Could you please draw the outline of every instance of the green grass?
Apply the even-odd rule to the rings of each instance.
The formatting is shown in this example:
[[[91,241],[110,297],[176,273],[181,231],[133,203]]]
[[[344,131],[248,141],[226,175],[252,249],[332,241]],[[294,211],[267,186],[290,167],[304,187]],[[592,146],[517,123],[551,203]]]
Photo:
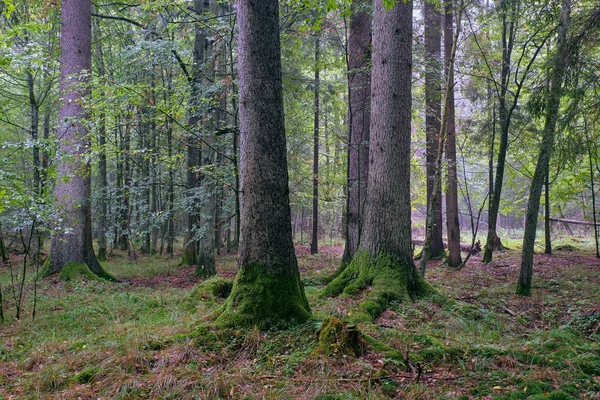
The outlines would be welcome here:
[[[315,320],[284,331],[217,329],[210,325],[212,315],[223,305],[227,281],[213,280],[201,286],[192,269],[179,267],[177,258],[146,256],[133,260],[117,253],[103,267],[124,282],[43,280],[37,287],[36,319],[32,319],[34,283],[28,278],[21,321],[14,321],[14,305],[7,268],[0,269],[6,322],[0,326],[0,398],[151,398],[384,399],[388,398],[425,399],[594,399],[600,396],[600,262],[587,252],[565,253],[536,257],[533,296],[525,299],[513,294],[518,274],[518,251],[496,253],[494,264],[482,265],[477,257],[459,272],[429,264],[427,280],[452,302],[421,299],[413,303],[394,302],[373,324],[359,324],[358,328],[370,337],[366,354],[359,357],[337,355],[325,356],[314,353],[321,320],[328,316],[351,320],[366,292],[354,298],[317,298],[318,293],[339,263],[339,251],[310,256],[300,251],[299,266]],[[219,275],[231,279],[237,266],[234,254],[217,258]],[[418,383],[411,365],[422,370]]]

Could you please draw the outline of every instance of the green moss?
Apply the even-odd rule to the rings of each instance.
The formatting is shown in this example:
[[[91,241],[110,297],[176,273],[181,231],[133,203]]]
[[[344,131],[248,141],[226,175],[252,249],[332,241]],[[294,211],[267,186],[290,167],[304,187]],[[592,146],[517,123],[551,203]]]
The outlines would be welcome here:
[[[99,371],[99,367],[92,367],[83,370],[76,374],[73,378],[73,379],[76,383],[83,384],[89,383],[93,381],[96,377]]]
[[[354,325],[349,325],[334,317],[328,317],[323,320],[319,335],[318,343],[314,351],[317,354],[324,354],[328,356],[337,355],[345,355],[360,356],[364,351],[364,343],[358,330]]]
[[[208,254],[201,254],[198,259],[195,270],[194,275],[201,278],[207,278],[216,275],[215,261],[214,254]]]
[[[99,248],[97,257],[98,261],[106,261],[107,259],[107,249],[105,248]]]
[[[399,351],[374,338],[371,336],[363,333],[363,338],[368,345],[370,345],[373,351],[379,353],[384,353],[385,357],[393,360],[400,364],[404,367],[405,358],[403,354]]]
[[[215,325],[221,327],[233,327],[240,328],[257,326],[261,329],[267,329],[273,327],[284,328],[305,322],[312,317],[310,309],[299,274],[274,274],[268,273],[263,265],[257,263],[253,263],[239,270],[233,285],[232,290],[223,308],[222,312],[215,321]]]
[[[373,319],[377,318],[388,306],[391,301],[409,301],[413,298],[431,295],[437,292],[414,271],[414,265],[401,265],[391,255],[381,252],[374,259],[367,251],[357,252],[349,266],[320,293],[319,297],[336,296],[342,294],[354,296],[367,287],[372,286],[371,290],[361,305],[362,310]]]
[[[516,290],[516,294],[524,296],[531,296],[531,286],[529,286],[523,285],[519,283]]]
[[[189,296],[191,298],[197,301],[203,300],[211,297],[222,298],[224,299],[228,297],[231,292],[233,285],[233,281],[227,279],[220,276],[213,276],[196,286],[192,291]]]
[[[85,280],[96,281],[100,281],[104,282],[104,279],[96,275],[90,270],[86,264],[78,262],[73,262],[68,263],[63,266],[60,272],[59,276],[61,280],[66,281]]]

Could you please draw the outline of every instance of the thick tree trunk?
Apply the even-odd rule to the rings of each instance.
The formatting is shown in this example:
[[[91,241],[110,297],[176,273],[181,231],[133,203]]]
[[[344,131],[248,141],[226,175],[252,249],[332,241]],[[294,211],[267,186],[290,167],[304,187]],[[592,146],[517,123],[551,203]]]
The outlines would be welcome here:
[[[436,171],[436,161],[440,139],[441,113],[441,82],[442,78],[441,69],[441,15],[437,8],[437,3],[427,0],[424,3],[424,18],[425,22],[424,29],[426,58],[425,63],[425,88],[426,122],[426,155],[427,199],[428,204],[433,196]],[[432,228],[432,234],[430,250],[430,258],[440,258],[444,256],[444,250],[442,232],[443,227],[441,186],[440,184],[432,209],[434,216],[434,224]],[[451,27],[451,35],[453,34]]]
[[[364,221],[369,162],[370,102],[371,89],[370,70],[369,66],[371,55],[372,18],[367,6],[371,5],[371,0],[353,0],[352,5],[352,11],[348,41],[348,89],[349,93],[348,116],[348,130],[349,134],[348,147],[348,194],[346,216],[346,240],[342,268],[351,261],[358,248]]]
[[[370,167],[368,176],[367,211],[359,249],[348,267],[324,289],[321,295],[355,294],[366,286],[373,285],[361,307],[368,317],[375,318],[385,309],[392,300],[408,300],[412,297],[424,294],[431,290],[417,272],[412,258],[410,188],[411,98],[412,44],[412,3],[397,2],[391,10],[387,10],[383,0],[376,0],[374,14],[370,143]]]
[[[320,39],[318,32],[315,41],[314,64],[315,68],[314,75],[315,80],[314,85],[314,124],[313,147],[313,196],[312,200],[313,212],[311,247],[311,254],[313,255],[318,253],[318,237],[319,215],[318,187],[319,179],[319,97],[320,75],[319,57],[320,53]]]
[[[448,256],[446,260],[447,265],[451,267],[456,268],[462,264],[460,238],[459,212],[458,203],[457,175],[456,156],[456,131],[454,89],[454,82],[448,82],[447,77],[449,73],[447,66],[451,63],[453,58],[452,49],[454,44],[453,11],[452,1],[445,1],[444,28],[444,47],[446,70],[446,79],[447,83],[452,85],[447,95],[446,130],[446,149],[447,171],[446,204],[446,215],[448,246]]]
[[[520,295],[530,295],[533,269],[533,257],[541,192],[550,158],[554,145],[555,131],[562,92],[563,77],[566,69],[568,55],[567,36],[571,10],[571,0],[562,0],[560,23],[558,30],[557,48],[554,60],[550,90],[547,101],[545,124],[542,140],[539,151],[538,160],[532,181],[528,203],[524,236],[520,274],[516,293]]]
[[[60,90],[63,96],[59,115],[58,136],[60,140],[60,160],[58,164],[58,175],[54,191],[54,196],[62,222],[57,233],[53,236],[50,254],[46,267],[45,274],[57,273],[68,263],[74,262],[86,264],[92,272],[101,277],[111,278],[101,267],[93,251],[90,196],[91,192],[90,165],[85,160],[85,152],[89,145],[89,139],[87,130],[82,122],[87,116],[81,100],[89,94],[89,88],[84,85],[91,70],[91,0],[62,0],[61,54],[60,61],[61,69]]]
[[[284,326],[302,322],[310,318],[311,314],[300,277],[292,239],[282,87],[278,7],[278,0],[239,0],[238,5],[239,30],[238,49],[240,124],[240,190],[241,232],[238,262],[239,268],[232,291],[216,324],[223,326],[257,326],[264,328],[271,326]]]

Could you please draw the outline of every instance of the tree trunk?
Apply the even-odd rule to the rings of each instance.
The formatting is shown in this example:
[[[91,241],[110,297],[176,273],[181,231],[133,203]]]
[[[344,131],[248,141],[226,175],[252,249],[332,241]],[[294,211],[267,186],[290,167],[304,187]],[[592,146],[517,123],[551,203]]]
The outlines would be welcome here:
[[[412,256],[411,229],[410,178],[412,36],[412,3],[397,2],[389,11],[382,0],[376,0],[374,16],[370,141],[368,185],[366,219],[358,250],[349,266],[321,292],[321,296],[337,295],[343,292],[350,295],[356,294],[365,287],[372,286],[361,306],[367,317],[375,318],[394,300],[402,301],[430,292],[430,288],[416,271]]]
[[[457,268],[462,264],[460,240],[459,210],[458,205],[457,171],[456,160],[456,130],[454,92],[454,82],[446,82],[453,85],[449,90],[447,102],[446,143],[447,177],[446,200],[446,215],[448,246],[448,256],[446,261],[447,265],[453,268]],[[451,1],[445,1],[444,29],[444,39],[445,61],[447,67],[453,58],[452,51],[454,39],[453,18],[453,7]],[[450,71],[446,69],[446,77]]]
[[[441,26],[441,15],[437,8],[437,3],[427,0],[424,3],[424,14],[425,26],[424,30],[426,59],[425,64],[425,88],[426,118],[426,159],[427,205],[433,196],[436,171],[436,161],[440,139],[441,113]],[[441,185],[433,205],[434,223],[432,230],[431,246],[429,254],[431,258],[440,258],[444,256],[444,250],[442,232],[443,227]],[[428,213],[431,208],[427,207]],[[451,35],[453,34],[451,26]]]
[[[264,328],[301,323],[312,316],[300,277],[292,239],[284,122],[278,8],[278,0],[238,0],[239,33],[238,46],[240,138],[240,188],[241,234],[238,260],[239,268],[232,291],[225,304],[223,312],[216,321],[217,326],[257,326]]]
[[[107,246],[106,231],[108,227],[107,212],[108,181],[107,176],[106,143],[106,125],[104,112],[98,116],[99,125],[98,132],[98,140],[100,148],[98,166],[100,178],[99,212],[98,227],[98,250],[97,257],[99,261],[106,261],[107,255]],[[96,37],[95,50],[97,61],[97,70],[98,76],[103,77],[105,74],[101,42],[99,39],[102,35],[98,23],[95,26]]]
[[[584,120],[584,128],[586,136],[589,163],[590,175],[590,181],[592,200],[592,209],[594,228],[594,233],[596,253],[596,257],[600,258],[600,247],[598,233],[598,228],[596,208],[595,183],[595,175],[592,160],[592,150],[590,142],[590,138],[588,137],[587,126],[587,121]]]
[[[315,68],[314,75],[315,80],[314,85],[314,124],[313,147],[313,216],[312,226],[311,253],[313,255],[318,253],[318,237],[319,215],[318,187],[319,177],[319,97],[320,75],[319,55],[320,51],[320,38],[318,32],[315,39],[314,64]]]
[[[532,181],[528,203],[524,236],[520,274],[516,294],[530,296],[533,267],[533,257],[541,192],[550,158],[554,145],[555,131],[562,91],[563,77],[566,69],[568,54],[567,36],[571,9],[571,0],[562,0],[556,52],[554,59],[550,92],[547,99],[545,126],[538,156],[538,160]]]
[[[550,198],[549,167],[546,171],[545,181],[544,185],[545,189],[545,210],[544,214],[545,218],[545,253],[550,255],[552,252],[551,229],[550,210]]]
[[[348,106],[348,194],[346,216],[346,240],[342,267],[350,263],[358,248],[363,226],[365,210],[369,163],[370,101],[371,90],[370,69],[372,30],[372,17],[368,9],[372,0],[353,0],[352,5],[352,10],[348,40],[348,57],[347,61],[349,101]]]
[[[84,84],[88,81],[91,68],[91,0],[62,0],[61,56],[60,91],[63,97],[59,115],[58,137],[60,138],[60,158],[54,196],[62,223],[52,240],[50,255],[45,274],[59,273],[66,264],[73,262],[83,263],[95,274],[102,278],[113,278],[104,271],[96,258],[93,248],[90,199],[91,191],[90,166],[85,160],[85,152],[89,145],[88,131],[82,121],[88,117],[81,102],[89,93],[89,88]]]
[[[186,216],[187,227],[184,242],[185,242],[182,262],[187,265],[198,265],[199,247],[197,235],[198,216],[200,211],[197,192],[199,185],[199,176],[196,170],[201,162],[201,147],[200,136],[201,112],[200,108],[201,102],[201,94],[202,74],[201,65],[204,60],[204,56],[205,36],[203,28],[197,23],[194,28],[195,30],[195,37],[193,53],[193,61],[190,85],[190,112],[188,124],[192,131],[187,138],[187,162],[186,179],[187,183]],[[194,0],[194,9],[199,16],[204,12],[204,0]]]

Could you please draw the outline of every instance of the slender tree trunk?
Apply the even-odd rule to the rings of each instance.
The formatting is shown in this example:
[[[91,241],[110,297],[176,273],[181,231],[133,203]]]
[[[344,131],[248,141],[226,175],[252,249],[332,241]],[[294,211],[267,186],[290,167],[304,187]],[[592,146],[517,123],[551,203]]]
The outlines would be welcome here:
[[[320,51],[320,37],[318,33],[315,40],[314,63],[315,69],[314,76],[315,80],[314,85],[314,124],[313,147],[313,215],[312,228],[311,251],[313,255],[318,253],[318,237],[319,215],[318,187],[319,179],[319,97],[320,75],[319,55]]]
[[[530,295],[533,269],[533,258],[539,208],[542,187],[554,145],[555,131],[562,92],[563,77],[566,69],[568,54],[567,36],[571,10],[571,0],[562,0],[556,53],[554,59],[550,91],[548,95],[544,130],[536,167],[532,181],[528,203],[524,236],[520,274],[516,293],[520,295]]]
[[[552,254],[551,228],[550,211],[550,198],[549,167],[546,171],[545,181],[544,185],[545,189],[545,213],[544,211],[545,219],[545,254]]]
[[[512,112],[518,100],[518,95],[515,95],[511,109],[508,108],[507,98],[508,88],[510,83],[511,61],[512,53],[514,45],[515,31],[519,10],[518,4],[520,0],[511,0],[503,3],[504,10],[501,14],[503,27],[502,32],[502,48],[501,79],[499,91],[499,110],[500,140],[498,150],[498,156],[496,166],[496,173],[494,182],[490,181],[490,187],[494,187],[490,193],[490,197],[488,217],[488,232],[483,259],[483,262],[492,262],[493,252],[496,248],[502,247],[498,236],[496,228],[500,203],[508,145],[508,132],[510,124]]]
[[[448,82],[447,76],[450,72],[446,66],[446,84],[450,84],[453,86],[449,90],[447,101],[446,149],[447,171],[446,206],[447,231],[448,243],[448,257],[446,262],[450,267],[457,268],[462,264],[460,245],[460,233],[457,180],[456,151],[456,131],[454,89],[454,82]],[[454,45],[453,10],[452,1],[445,1],[444,29],[444,38],[445,62],[447,67],[453,60],[452,49]]]
[[[89,147],[89,135],[82,121],[88,117],[80,100],[90,94],[86,84],[91,68],[91,0],[62,0],[61,55],[60,59],[61,71],[61,91],[63,98],[60,110],[58,134],[60,141],[61,158],[58,164],[58,173],[54,193],[59,213],[62,217],[62,225],[53,237],[50,257],[45,274],[57,273],[69,262],[85,263],[94,274],[105,278],[111,278],[101,267],[94,253],[92,242],[92,226],[90,197],[91,193],[90,164],[85,161],[85,149]]]
[[[595,182],[595,175],[592,160],[592,150],[590,140],[588,136],[587,127],[587,121],[584,120],[584,128],[586,136],[589,163],[590,175],[590,181],[592,200],[592,209],[594,228],[594,233],[596,252],[596,257],[600,258],[600,251],[597,220],[596,207]]]
[[[321,292],[321,296],[336,295],[341,293],[354,294],[367,286],[372,286],[361,306],[368,318],[375,318],[394,300],[402,301],[427,293],[431,290],[416,270],[412,257],[410,189],[411,95],[412,51],[412,3],[397,2],[389,11],[383,0],[376,0],[374,13],[370,141],[368,185],[366,219],[358,250],[349,266]]]
[[[216,324],[228,326],[258,326],[262,328],[300,323],[310,318],[311,314],[300,277],[292,240],[283,105],[278,7],[278,0],[238,0],[239,31],[238,54],[240,117],[240,186],[241,236],[238,259],[239,269],[232,291]]]
[[[424,30],[426,59],[425,66],[425,91],[426,113],[426,166],[427,188],[427,201],[428,205],[433,196],[436,167],[436,161],[440,139],[441,113],[441,29],[440,25],[441,15],[437,8],[436,3],[430,0],[425,0],[424,6],[425,32]],[[442,207],[441,184],[431,211],[434,215],[434,223],[432,230],[431,246],[429,254],[431,258],[440,258],[444,256],[444,247],[442,233],[443,224],[442,217]],[[428,213],[431,208],[427,207]]]
[[[98,117],[99,122],[98,133],[98,140],[100,149],[98,165],[100,180],[99,212],[98,229],[98,252],[97,257],[99,261],[106,261],[107,253],[107,247],[106,230],[108,229],[107,208],[108,185],[107,172],[106,147],[106,125],[105,116],[102,111]],[[96,23],[95,27],[96,35],[95,51],[96,55],[97,71],[99,77],[104,77],[105,73],[105,69],[103,61],[102,47],[100,39],[101,35],[100,26]]]
[[[186,178],[187,184],[186,217],[187,227],[184,242],[183,263],[187,265],[198,265],[199,247],[197,235],[199,214],[200,210],[198,199],[199,176],[196,170],[201,162],[201,144],[200,140],[201,132],[201,120],[200,99],[201,95],[202,75],[201,65],[204,60],[205,38],[204,30],[199,24],[195,24],[195,36],[193,54],[193,63],[191,75],[190,112],[188,123],[192,132],[187,138],[187,165]],[[204,12],[204,0],[194,0],[194,9],[199,16]]]

